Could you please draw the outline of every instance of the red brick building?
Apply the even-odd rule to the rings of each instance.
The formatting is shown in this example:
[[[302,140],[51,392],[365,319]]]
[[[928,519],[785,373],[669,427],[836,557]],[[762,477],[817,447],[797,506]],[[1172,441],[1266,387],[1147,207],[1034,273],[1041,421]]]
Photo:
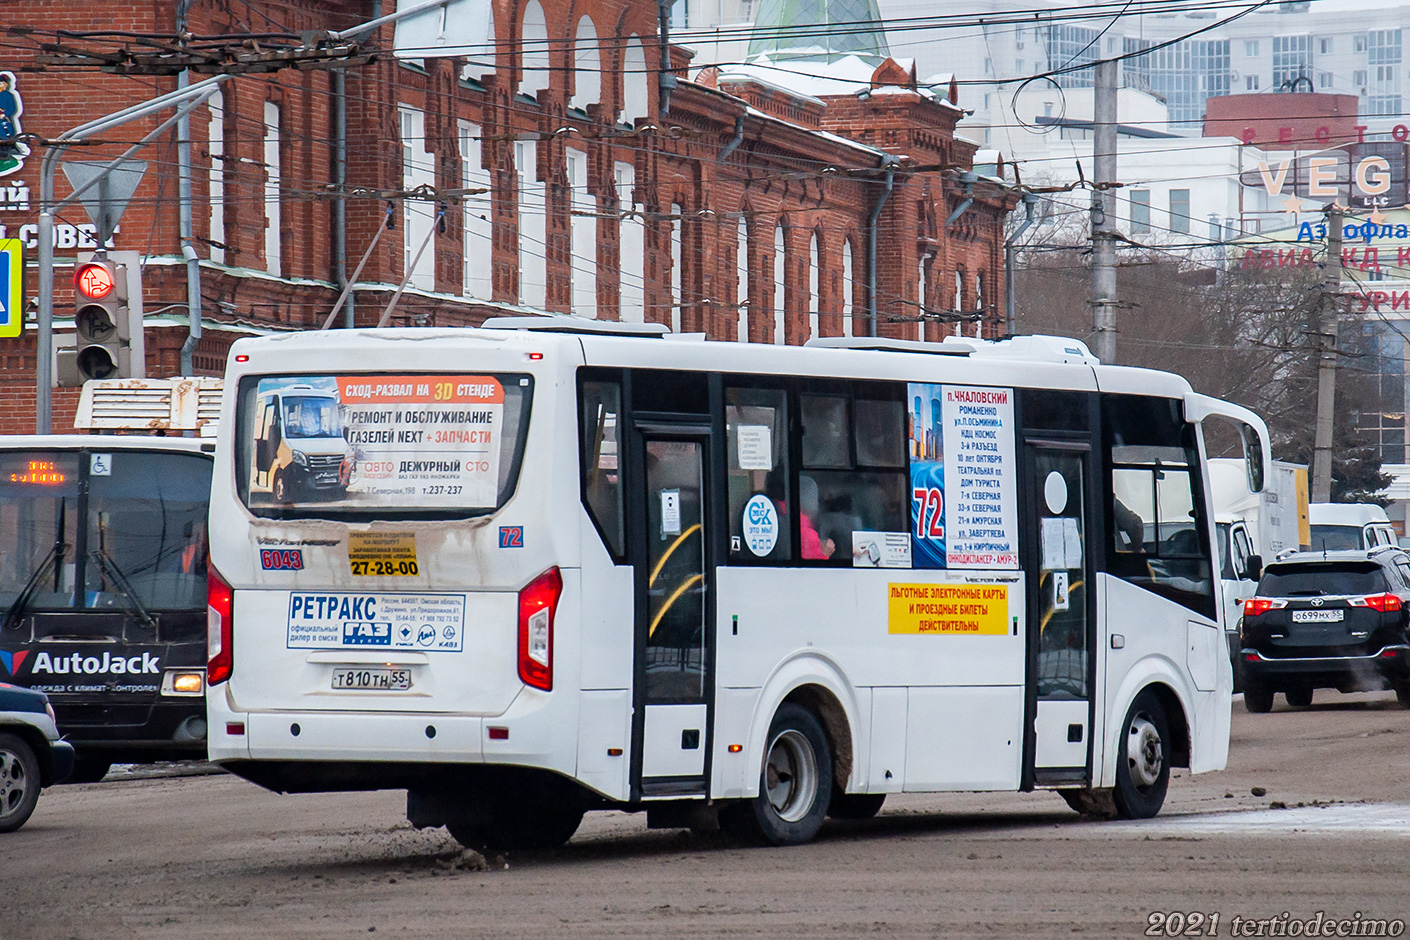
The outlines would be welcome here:
[[[389,26],[364,40],[376,61],[346,69],[346,187],[339,189],[333,73],[323,68],[236,76],[191,119],[193,248],[198,255],[203,336],[192,357],[195,373],[220,374],[230,341],[250,332],[319,328],[340,293],[336,203],[346,205],[345,273],[350,274],[383,228],[353,291],[355,325],[374,326],[409,270],[391,325],[473,325],[496,313],[527,311],[658,322],[718,339],[802,343],[812,335],[878,334],[934,339],[959,329],[950,313],[985,314],[962,329],[996,336],[1002,326],[1002,226],[1017,197],[997,181],[973,174],[974,144],[953,134],[960,112],[952,89],[919,88],[913,68],[885,57],[852,57],[838,93],[811,93],[806,60],[776,81],[741,70],[691,70],[688,49],[671,47],[670,73],[678,80],[662,108],[657,4],[645,0],[492,0],[493,47],[471,57],[397,61]],[[27,240],[25,298],[35,297],[34,232],[44,143],[67,129],[175,88],[171,76],[121,76],[57,66],[34,70],[57,29],[171,35],[178,15],[172,0],[146,0],[119,6],[88,0],[33,0],[20,17],[36,32],[8,45],[0,72],[14,72],[25,164],[0,176],[0,236]],[[148,375],[177,375],[189,327],[174,132],[139,155],[149,166],[110,246],[143,253]],[[239,50],[259,52],[299,43],[299,31],[345,29],[392,9],[389,3],[193,0],[188,28],[196,45],[216,36],[253,36]],[[0,340],[0,433],[33,431],[35,330],[31,311],[22,337]],[[72,330],[71,266],[90,220],[72,205],[57,217],[55,320],[59,341]],[[69,148],[65,160],[109,160],[168,116],[161,115],[118,128],[93,145]],[[56,389],[53,427],[69,427],[77,392]],[[869,290],[868,248],[875,244],[875,291]],[[66,39],[68,49],[99,41]],[[57,196],[70,192],[60,173]]]

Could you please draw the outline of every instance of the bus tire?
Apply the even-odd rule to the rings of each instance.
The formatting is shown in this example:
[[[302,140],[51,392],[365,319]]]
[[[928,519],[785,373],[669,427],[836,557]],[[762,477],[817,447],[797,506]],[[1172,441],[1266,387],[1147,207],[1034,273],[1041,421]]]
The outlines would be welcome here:
[[[20,737],[10,734],[0,734],[0,833],[12,832],[20,828],[31,816],[37,804],[42,785],[39,763],[31,747]]]
[[[774,716],[768,733],[758,795],[731,809],[722,819],[735,836],[776,846],[798,845],[810,841],[818,832],[827,814],[832,788],[832,769],[830,747],[822,727],[812,713],[795,704],[785,702]]]
[[[1154,692],[1148,688],[1141,691],[1132,703],[1123,724],[1122,743],[1119,748],[1114,797],[1119,819],[1139,819],[1154,817],[1162,807],[1168,787],[1171,755],[1169,726],[1162,705]]]
[[[111,768],[113,760],[81,751],[76,754],[72,773],[63,782],[67,784],[83,784],[99,782],[104,778]]]
[[[1265,714],[1270,712],[1273,706],[1274,692],[1266,687],[1247,685],[1244,690],[1244,702],[1246,710],[1250,713],[1259,714]]]
[[[834,788],[829,804],[827,815],[835,819],[861,820],[873,818],[878,814],[886,799],[886,794],[845,794]]]
[[[584,815],[584,808],[574,805],[540,806],[498,810],[484,831],[485,844],[491,848],[509,850],[536,850],[557,848],[567,843],[578,829]]]
[[[1058,791],[1070,808],[1084,816],[1101,819],[1115,819],[1118,815],[1113,796],[1113,790],[1109,788],[1087,788],[1077,789],[1062,789]]]

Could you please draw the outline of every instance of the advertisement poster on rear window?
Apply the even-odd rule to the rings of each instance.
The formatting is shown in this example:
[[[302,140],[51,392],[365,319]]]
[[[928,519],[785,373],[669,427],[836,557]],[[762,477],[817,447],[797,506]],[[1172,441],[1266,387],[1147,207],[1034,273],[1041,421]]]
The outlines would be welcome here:
[[[912,550],[913,568],[1017,568],[1017,471],[1015,459],[1013,393],[1011,389],[912,383],[908,386],[912,512]]]
[[[407,507],[493,507],[497,502],[505,404],[505,390],[498,379],[486,375],[422,375],[408,376],[304,376],[263,379],[258,382],[249,446],[250,505],[325,503]]]

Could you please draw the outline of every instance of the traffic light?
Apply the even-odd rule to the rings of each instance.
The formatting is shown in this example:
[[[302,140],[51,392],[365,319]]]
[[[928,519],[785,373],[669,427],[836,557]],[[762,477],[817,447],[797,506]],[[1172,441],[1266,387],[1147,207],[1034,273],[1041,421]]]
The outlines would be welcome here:
[[[127,378],[134,375],[132,359],[133,351],[134,316],[130,302],[131,274],[128,264],[99,254],[78,263],[74,275],[76,347],[58,351],[58,381],[61,386],[82,386],[85,381],[93,379]],[[135,330],[140,331],[142,325],[138,322]]]

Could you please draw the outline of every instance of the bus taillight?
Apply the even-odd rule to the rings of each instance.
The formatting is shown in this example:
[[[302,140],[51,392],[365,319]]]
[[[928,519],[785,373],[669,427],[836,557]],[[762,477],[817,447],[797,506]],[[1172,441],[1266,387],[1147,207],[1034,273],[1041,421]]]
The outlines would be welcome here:
[[[552,690],[552,667],[553,623],[557,604],[562,592],[562,578],[558,567],[553,567],[544,572],[519,592],[518,637],[518,669],[520,678],[526,685],[546,691]]]
[[[208,656],[207,677],[207,686],[213,686],[228,679],[233,668],[233,591],[212,565],[207,567]]]

